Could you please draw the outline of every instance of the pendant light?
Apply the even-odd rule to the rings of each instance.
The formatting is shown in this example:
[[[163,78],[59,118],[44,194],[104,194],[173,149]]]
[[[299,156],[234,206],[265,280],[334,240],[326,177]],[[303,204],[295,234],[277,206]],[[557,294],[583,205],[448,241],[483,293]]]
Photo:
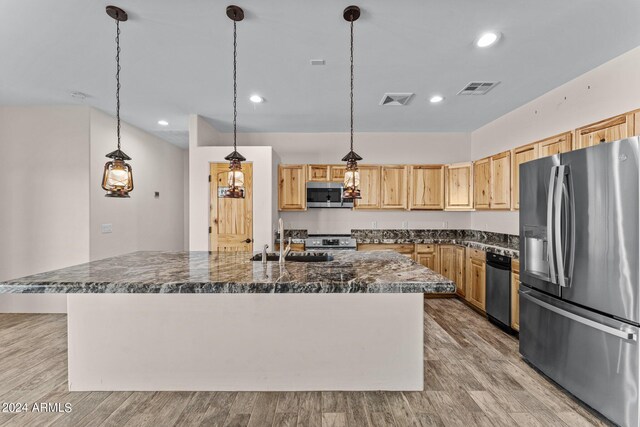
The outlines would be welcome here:
[[[127,21],[128,17],[126,11],[114,6],[107,6],[106,11],[109,16],[115,20],[116,24],[116,105],[117,131],[117,149],[105,156],[112,159],[105,164],[102,182],[102,188],[107,192],[105,197],[129,198],[129,193],[133,190],[133,179],[131,166],[124,161],[132,159],[121,150],[120,98],[119,100],[120,84],[120,45],[119,41],[120,31],[119,26],[120,22]]]
[[[228,187],[224,193],[224,198],[245,198],[244,179],[244,175],[241,162],[247,159],[239,153],[236,148],[237,138],[237,105],[237,40],[236,23],[243,20],[244,16],[243,8],[233,5],[229,5],[226,10],[226,14],[233,22],[233,152],[224,158],[230,162],[227,183]]]
[[[354,62],[353,58],[354,44],[354,22],[360,17],[360,8],[352,5],[344,9],[343,15],[344,19],[350,23],[350,151],[341,160],[347,162],[343,186],[343,199],[361,199],[360,184],[360,176],[357,162],[363,158],[353,151],[354,137],[354,99],[353,95],[354,83]]]

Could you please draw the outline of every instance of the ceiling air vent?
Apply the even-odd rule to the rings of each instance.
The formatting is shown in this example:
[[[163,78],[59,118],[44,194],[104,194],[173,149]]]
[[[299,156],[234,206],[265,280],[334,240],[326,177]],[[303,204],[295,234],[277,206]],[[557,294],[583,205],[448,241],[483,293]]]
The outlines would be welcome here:
[[[410,100],[414,94],[412,93],[385,93],[381,101],[380,100],[380,105],[387,106],[392,106],[406,105]]]
[[[500,83],[498,82],[471,82],[465,86],[457,95],[484,95],[487,93],[497,85]]]

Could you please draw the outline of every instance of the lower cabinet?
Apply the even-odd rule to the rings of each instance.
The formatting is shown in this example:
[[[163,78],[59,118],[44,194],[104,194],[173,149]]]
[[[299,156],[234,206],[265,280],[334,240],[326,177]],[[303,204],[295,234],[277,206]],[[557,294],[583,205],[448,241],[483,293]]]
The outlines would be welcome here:
[[[393,250],[414,260],[414,244],[396,244],[388,243],[390,244],[381,243],[373,244],[358,244],[357,249],[359,251],[368,251],[389,250]]]
[[[420,264],[434,271],[438,272],[440,268],[439,255],[436,244],[416,244],[415,251],[415,261]]]
[[[304,252],[305,250],[305,244],[303,243],[293,243],[289,246],[291,246],[291,251],[294,252]],[[274,246],[274,251],[277,252],[279,251],[280,245],[279,243],[275,243]]]
[[[519,284],[519,260],[515,259],[512,260],[511,291],[511,326],[513,330],[519,331],[519,298],[518,294]]]
[[[467,251],[467,279],[466,300],[471,304],[482,311],[486,311],[485,305],[486,299],[486,252],[469,248]]]
[[[457,294],[463,297],[466,295],[465,264],[465,248],[461,246],[444,244],[445,245],[439,245],[439,252],[440,266],[439,273],[456,283],[456,293]]]

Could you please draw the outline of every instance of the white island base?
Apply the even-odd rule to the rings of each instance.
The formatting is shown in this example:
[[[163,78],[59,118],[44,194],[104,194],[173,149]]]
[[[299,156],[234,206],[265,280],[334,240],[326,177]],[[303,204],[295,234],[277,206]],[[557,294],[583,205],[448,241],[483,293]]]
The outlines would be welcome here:
[[[325,294],[68,294],[68,354],[69,390],[74,391],[278,391],[381,390],[412,391],[423,390],[423,293],[391,294]]]

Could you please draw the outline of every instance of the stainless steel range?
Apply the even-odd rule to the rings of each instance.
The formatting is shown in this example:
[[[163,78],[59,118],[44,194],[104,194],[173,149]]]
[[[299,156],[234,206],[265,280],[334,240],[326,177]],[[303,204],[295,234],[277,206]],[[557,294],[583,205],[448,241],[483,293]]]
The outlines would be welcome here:
[[[356,250],[357,247],[356,240],[348,234],[336,234],[332,235],[318,234],[309,234],[308,238],[305,241],[305,250],[309,251],[312,250],[320,250],[318,249],[326,250],[330,249],[335,250]]]

